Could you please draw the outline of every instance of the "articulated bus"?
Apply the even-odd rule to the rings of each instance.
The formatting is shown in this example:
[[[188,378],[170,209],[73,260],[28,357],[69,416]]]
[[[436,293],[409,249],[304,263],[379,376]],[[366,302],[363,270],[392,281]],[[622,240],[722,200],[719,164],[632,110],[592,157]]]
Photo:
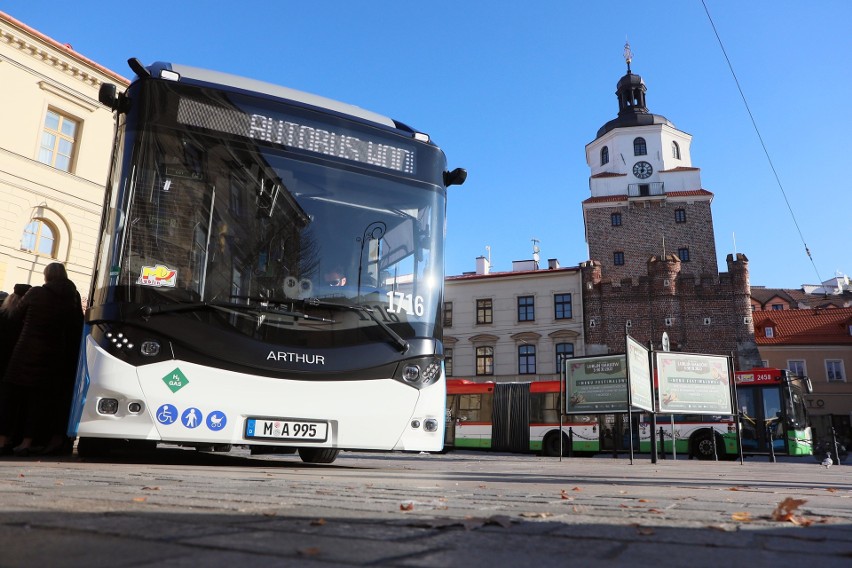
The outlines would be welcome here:
[[[559,380],[528,383],[478,383],[466,380],[449,379],[447,389],[447,448],[473,448],[517,452],[534,451],[553,456],[559,455]],[[800,456],[813,454],[813,443],[803,395],[811,390],[809,379],[795,376],[788,370],[762,368],[736,372],[736,381],[743,451],[744,455],[763,455],[770,454]],[[656,418],[655,439],[661,452],[703,459],[734,459],[739,456],[735,416],[679,415],[658,414]],[[626,414],[563,415],[563,456],[568,454],[569,428],[574,455],[587,455],[602,452],[630,450],[630,437]],[[640,452],[651,452],[651,422],[648,413],[635,412],[633,449]]]
[[[770,454],[798,456],[813,454],[813,442],[803,395],[812,391],[810,380],[806,377],[799,377],[787,370],[771,368],[756,368],[751,370],[735,372],[736,396],[740,421],[743,455],[763,455]],[[674,415],[674,430],[669,415],[657,415],[657,444],[662,431],[662,449],[671,453],[673,442],[676,453],[693,456],[700,459],[735,458],[739,455],[735,418],[728,416]],[[639,423],[639,451],[650,451],[650,430],[646,414]]]
[[[519,383],[475,382],[463,379],[447,379],[446,449],[482,449],[511,452],[538,452],[550,456],[558,456],[561,448],[564,456],[569,454],[569,439],[574,455],[592,455],[600,451],[597,417],[591,415],[571,416],[562,423],[562,439],[560,443],[560,415],[561,403],[560,384],[559,380]]]
[[[202,69],[159,62],[146,67],[133,58],[129,63],[136,76],[125,92],[104,84],[99,99],[115,111],[117,127],[69,432],[77,438],[80,456],[105,455],[119,448],[152,447],[162,443],[225,451],[234,445],[298,454],[306,462],[331,463],[342,449],[438,451],[443,447],[445,395],[441,319],[447,186],[464,183],[465,170],[446,171],[446,157],[427,135],[383,116],[353,106],[271,84]]]

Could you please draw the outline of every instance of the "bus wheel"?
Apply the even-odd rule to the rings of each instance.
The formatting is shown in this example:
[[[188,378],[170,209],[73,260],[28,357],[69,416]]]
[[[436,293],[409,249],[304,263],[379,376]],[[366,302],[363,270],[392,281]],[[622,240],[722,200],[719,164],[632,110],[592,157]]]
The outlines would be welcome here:
[[[340,449],[324,448],[299,448],[298,451],[299,455],[303,462],[308,463],[327,464],[335,461],[339,453]]]
[[[692,449],[692,455],[696,457],[700,460],[713,460],[719,455],[721,455],[720,450],[724,449],[724,442],[718,438],[716,440],[716,454],[714,454],[714,447],[713,434],[707,433],[703,433],[694,438],[691,445]]]
[[[79,438],[77,444],[77,454],[82,458],[93,458],[106,457],[110,455],[115,446],[115,440],[104,438],[86,438]]]
[[[546,436],[543,442],[543,452],[545,456],[560,456],[560,440],[558,432],[552,432]],[[568,445],[569,441],[567,435],[563,434],[562,437],[562,455],[568,455]]]

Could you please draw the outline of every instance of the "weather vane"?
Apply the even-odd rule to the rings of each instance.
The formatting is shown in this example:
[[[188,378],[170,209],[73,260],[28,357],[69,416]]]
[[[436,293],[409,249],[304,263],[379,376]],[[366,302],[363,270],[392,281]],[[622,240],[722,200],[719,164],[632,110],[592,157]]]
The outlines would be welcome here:
[[[629,41],[626,41],[623,52],[623,56],[627,64],[627,69],[628,73],[631,73],[630,65],[632,61],[633,57],[633,53],[630,47]]]

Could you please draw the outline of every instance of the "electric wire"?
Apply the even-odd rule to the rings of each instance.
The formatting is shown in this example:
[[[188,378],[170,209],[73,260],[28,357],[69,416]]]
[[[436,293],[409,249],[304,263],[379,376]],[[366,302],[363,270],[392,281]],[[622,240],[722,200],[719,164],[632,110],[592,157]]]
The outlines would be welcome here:
[[[784,200],[790,214],[806,253],[812,265],[819,282],[823,282],[795,215],[781,181],[756,122],[729,57],[713,20],[711,16],[705,0],[701,0],[704,9],[728,66],[760,143]]]

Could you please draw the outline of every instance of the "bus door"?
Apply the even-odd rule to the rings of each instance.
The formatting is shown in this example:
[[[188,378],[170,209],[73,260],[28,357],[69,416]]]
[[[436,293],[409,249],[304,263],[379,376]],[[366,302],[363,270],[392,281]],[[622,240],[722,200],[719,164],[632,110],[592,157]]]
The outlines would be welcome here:
[[[497,451],[516,452],[530,452],[530,424],[529,420],[530,398],[530,388],[529,383],[496,383],[494,391],[492,418],[492,449]]]
[[[769,452],[770,440],[776,453],[787,453],[786,441],[784,431],[784,421],[780,387],[739,387],[737,393],[739,408],[742,414],[741,427],[743,452]]]

